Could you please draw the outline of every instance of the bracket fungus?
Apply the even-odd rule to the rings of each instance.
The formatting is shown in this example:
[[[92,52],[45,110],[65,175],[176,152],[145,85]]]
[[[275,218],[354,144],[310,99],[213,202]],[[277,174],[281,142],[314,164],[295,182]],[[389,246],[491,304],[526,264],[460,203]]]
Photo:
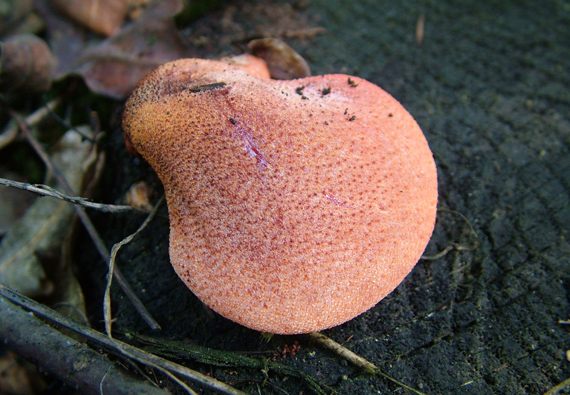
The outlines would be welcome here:
[[[340,325],[374,306],[400,283],[419,260],[431,236],[435,222],[437,199],[437,178],[434,160],[422,131],[408,112],[390,95],[377,86],[360,78],[344,75],[325,75],[285,81],[272,80],[223,61],[184,59],[162,65],[142,80],[126,103],[122,121],[127,144],[148,161],[164,184],[170,219],[170,260],[177,274],[204,303],[223,316],[255,330],[281,334],[308,333]]]

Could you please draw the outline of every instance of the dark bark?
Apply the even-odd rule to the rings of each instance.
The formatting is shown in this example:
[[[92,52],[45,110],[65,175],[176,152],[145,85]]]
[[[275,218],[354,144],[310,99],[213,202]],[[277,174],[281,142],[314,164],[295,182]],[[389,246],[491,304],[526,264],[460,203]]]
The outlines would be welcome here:
[[[564,354],[570,347],[569,326],[558,323],[570,315],[569,227],[570,219],[570,39],[570,14],[566,1],[444,1],[311,0],[306,8],[294,8],[298,20],[313,17],[313,26],[325,27],[326,33],[314,37],[285,40],[307,60],[314,74],[345,72],[370,80],[388,91],[410,111],[425,133],[438,165],[440,206],[458,211],[470,220],[481,244],[476,251],[454,251],[435,261],[420,261],[400,286],[370,311],[325,334],[371,361],[385,373],[423,392],[453,394],[541,394],[570,377],[570,366]],[[399,390],[380,376],[361,376],[358,371],[300,338],[274,336],[269,343],[260,342],[260,335],[208,313],[174,274],[168,259],[168,224],[165,211],[138,239],[124,249],[117,263],[162,327],[161,336],[190,341],[223,350],[269,352],[299,339],[301,351],[285,360],[342,393],[390,393]],[[225,9],[207,15],[188,28],[197,35],[208,35],[209,50],[237,52],[229,35],[241,25],[245,36],[255,36],[279,7],[277,1],[232,1]],[[144,178],[160,192],[160,185],[147,165],[126,158],[125,148],[117,131],[113,156],[116,160],[110,190],[117,192],[107,200],[117,200],[131,183]],[[453,243],[469,245],[473,240],[469,228],[456,216],[439,212],[436,230],[426,254],[432,255]],[[150,333],[122,295],[116,293],[117,328]],[[105,216],[108,242],[115,242],[138,227],[138,217],[129,224]],[[297,393],[305,388],[300,380],[282,380],[270,373],[265,391]],[[215,377],[231,380],[262,376],[260,372],[215,368]],[[415,41],[416,24],[423,13],[426,25],[421,46]],[[221,21],[224,17],[234,23],[225,32]],[[281,11],[274,24],[286,19],[290,15]],[[253,3],[257,14],[246,13]]]
[[[42,370],[58,378],[72,388],[84,394],[133,394],[163,395],[169,392],[153,386],[149,383],[133,376],[119,367],[105,356],[91,349],[86,345],[75,340],[43,322],[30,313],[0,297],[0,338],[15,351],[38,366]]]

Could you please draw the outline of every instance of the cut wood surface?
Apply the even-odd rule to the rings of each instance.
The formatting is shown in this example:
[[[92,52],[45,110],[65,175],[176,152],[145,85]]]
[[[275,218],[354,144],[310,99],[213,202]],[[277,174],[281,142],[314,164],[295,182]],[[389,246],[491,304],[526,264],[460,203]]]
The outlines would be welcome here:
[[[161,32],[179,30],[165,53],[189,53],[197,57],[212,59],[244,53],[250,40],[271,37],[281,39],[301,55],[314,75],[342,73],[370,80],[392,95],[411,113],[423,131],[435,158],[438,174],[439,201],[436,228],[424,256],[402,283],[375,307],[346,323],[323,332],[335,347],[323,348],[314,336],[266,336],[225,319],[205,307],[178,278],[168,259],[169,221],[166,207],[161,207],[153,221],[117,253],[115,265],[162,330],[151,330],[115,282],[111,291],[113,336],[249,393],[278,394],[374,394],[378,393],[471,394],[543,394],[566,393],[570,376],[570,242],[570,5],[564,0],[510,2],[487,0],[477,2],[300,0],[295,2],[226,0],[196,18],[174,26],[169,12],[160,17],[167,25]],[[148,163],[127,153],[119,124],[121,104],[90,93],[90,99],[72,97],[60,112],[99,111],[107,133],[103,146],[108,159],[95,200],[120,205],[131,186],[144,180],[151,205],[164,194],[160,182]],[[74,242],[73,264],[86,301],[87,319],[96,330],[103,330],[103,296],[107,266],[86,234],[81,232]],[[136,213],[103,213],[86,210],[108,248],[134,232],[145,219]],[[3,319],[16,310],[4,303],[0,329],[6,333],[27,327],[42,330],[42,322],[30,315],[19,327]],[[68,346],[61,354],[45,352],[37,363],[62,366],[59,357],[74,356]],[[366,360],[358,367],[332,352],[341,345]],[[180,391],[173,381],[157,379],[169,391]],[[98,46],[102,54],[114,48],[112,38]],[[140,35],[138,43],[154,43],[153,39]],[[134,57],[145,65],[144,50]],[[115,366],[115,356],[100,366]],[[168,10],[176,10],[178,2],[171,0]],[[124,24],[127,33],[137,25]]]
[[[351,2],[312,0],[308,8],[295,12],[327,31],[316,36],[288,41],[309,62],[313,75],[342,72],[370,80],[389,92],[409,110],[425,133],[436,160],[439,178],[440,207],[458,211],[470,221],[481,243],[476,251],[451,252],[439,260],[422,260],[394,292],[370,311],[339,327],[326,331],[328,336],[345,345],[378,366],[385,373],[424,393],[487,394],[506,393],[529,394],[543,393],[570,377],[570,364],[564,354],[570,347],[570,327],[557,323],[570,315],[570,247],[568,240],[570,217],[570,73],[570,9],[563,1],[510,3],[487,1],[473,3],[404,1],[400,2],[356,1]],[[210,319],[197,300],[188,294],[169,267],[166,242],[167,224],[165,219],[140,242],[144,248],[128,247],[131,260],[120,265],[125,272],[135,273],[132,282],[140,281],[152,308],[160,311],[170,329],[213,347],[243,350],[259,348],[258,335],[220,318]],[[331,355],[305,349],[291,361],[342,393],[387,393],[397,388],[381,377],[360,377],[352,367],[338,364]],[[473,239],[467,225],[456,215],[439,212],[435,233],[425,254],[432,255],[453,243],[469,244]],[[231,16],[247,30],[248,20],[238,6]],[[227,8],[195,23],[202,29],[225,12]],[[423,20],[421,44],[416,39],[417,23]],[[128,326],[133,322],[123,315],[118,320]],[[154,236],[158,231],[166,235],[161,243]],[[293,394],[300,387],[283,383]],[[277,344],[291,342],[285,338],[271,340]],[[156,281],[159,274],[170,278]],[[230,45],[218,49],[230,51]],[[265,2],[269,11],[273,3]]]

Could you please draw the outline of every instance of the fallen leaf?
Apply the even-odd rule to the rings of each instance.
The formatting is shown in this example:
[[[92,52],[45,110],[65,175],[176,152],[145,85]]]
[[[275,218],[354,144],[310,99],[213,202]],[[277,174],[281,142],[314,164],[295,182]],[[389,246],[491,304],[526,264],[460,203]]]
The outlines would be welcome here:
[[[11,38],[5,41],[0,43],[0,91],[11,91],[20,94],[36,93],[46,91],[50,87],[54,73],[55,61],[52,54],[46,43],[38,37],[28,34],[22,34]]]
[[[110,36],[116,33],[121,27],[127,14],[127,0],[52,0],[51,2],[54,8],[70,18],[95,32],[106,36]]]
[[[90,89],[97,93],[120,100],[125,98],[144,75],[163,63],[180,58],[193,56],[193,54],[182,41],[174,22],[174,17],[181,8],[180,0],[165,0],[152,3],[140,17],[126,25],[116,34],[104,40],[85,29],[81,29],[53,11],[46,2],[37,1],[36,5],[46,20],[50,46],[58,61],[56,69],[56,80],[73,74],[82,76]]]
[[[282,40],[275,38],[265,38],[249,41],[248,48],[253,55],[262,59],[266,62],[270,72],[271,78],[281,80],[295,79],[309,77],[311,74],[309,66],[303,57],[302,57],[287,44]]]
[[[150,202],[150,196],[152,191],[146,182],[142,181],[132,184],[125,196],[125,200],[126,204],[143,210],[152,211],[153,206]]]
[[[30,296],[46,295],[53,291],[53,283],[47,279],[44,267],[47,263],[58,263],[61,252],[61,246],[65,235],[69,233],[75,212],[74,206],[66,202],[49,198],[42,198],[35,201],[16,225],[11,228],[0,244],[0,282],[9,287]],[[55,146],[52,155],[52,159],[56,165],[62,172],[73,190],[80,192],[85,170],[84,165],[86,161],[93,161],[93,146],[74,131],[68,131]],[[50,178],[45,184],[51,184],[54,188],[62,190],[62,185]],[[89,128],[84,127],[80,129],[86,134],[90,134]]]
[[[56,67],[54,77],[56,80],[65,77],[70,71],[85,49],[98,44],[103,40],[100,36],[79,25],[74,23],[56,11],[52,8],[49,1],[41,0],[35,0],[34,5],[46,23],[46,33],[48,45],[56,59]]]

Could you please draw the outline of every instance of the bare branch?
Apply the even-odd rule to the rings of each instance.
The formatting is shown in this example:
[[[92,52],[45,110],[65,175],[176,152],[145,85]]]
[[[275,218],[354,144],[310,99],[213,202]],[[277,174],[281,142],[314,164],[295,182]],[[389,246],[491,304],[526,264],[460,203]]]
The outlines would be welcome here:
[[[477,249],[479,245],[479,241],[478,236],[468,219],[464,215],[459,212],[452,210],[443,208],[439,208],[437,212],[447,213],[457,215],[465,221],[470,229],[470,233],[473,235],[475,240],[472,245],[465,245],[454,243],[452,243],[446,247],[441,251],[433,255],[422,255],[420,259],[427,260],[435,260],[440,258],[446,255],[451,251],[455,250],[458,251],[473,251]]]
[[[28,142],[47,167],[55,176],[63,187],[67,195],[73,195],[74,192],[60,170],[54,165],[49,156],[43,149],[40,144],[34,137],[30,131],[27,124],[13,111],[11,111],[12,117],[17,121],[22,133]],[[127,282],[118,267],[113,274],[115,278],[125,294],[132,303],[145,322],[153,329],[160,329],[159,325],[154,319],[140,300]],[[77,214],[94,243],[99,253],[105,261],[109,263],[110,255],[108,250],[98,233],[90,218],[85,211],[84,207],[78,205],[74,205]]]
[[[106,332],[109,337],[112,337],[111,326],[111,301],[110,294],[117,253],[122,246],[131,242],[133,238],[143,230],[147,226],[157,213],[158,209],[165,199],[163,195],[155,205],[151,212],[139,228],[133,233],[114,245],[112,248],[109,261],[109,272],[104,297],[104,315]]]
[[[342,357],[355,365],[372,374],[376,373],[378,371],[378,367],[364,358],[360,356],[338,343],[323,334],[319,332],[314,332],[309,334],[310,339],[314,341],[320,345],[334,352],[338,355]]]
[[[56,324],[66,328],[115,352],[149,366],[158,366],[172,373],[191,380],[195,382],[224,394],[231,395],[245,395],[245,393],[213,378],[142,350],[123,342],[109,337],[90,328],[70,320],[59,313],[39,303],[0,284],[0,303],[5,299],[27,310]]]
[[[38,365],[41,369],[49,372],[70,386],[77,389],[81,393],[91,394],[108,393],[133,393],[151,395],[162,395],[168,392],[129,374],[102,354],[95,351],[83,344],[48,325],[17,305],[12,303],[6,298],[0,296],[0,338],[19,354]],[[2,294],[6,291],[3,286],[0,290]]]
[[[405,384],[382,372],[377,366],[333,340],[319,332],[314,332],[309,334],[310,339],[329,350],[333,352],[369,373],[379,375],[396,384],[418,395],[425,395],[425,394]]]
[[[567,388],[570,387],[570,377],[559,384],[547,391],[544,395],[555,395],[561,392]]]
[[[24,120],[27,125],[34,125],[38,123],[50,114],[61,102],[61,98],[58,97],[37,110],[31,114]],[[10,126],[5,129],[0,135],[0,150],[9,144],[18,136],[19,126],[17,121],[16,124],[10,123]]]
[[[145,212],[147,211],[126,205],[116,205],[96,203],[88,201],[86,198],[69,196],[47,185],[41,184],[32,184],[14,181],[2,178],[0,178],[0,185],[11,187],[31,192],[43,197],[50,197],[65,201],[85,207],[92,208],[103,212],[116,213],[130,211]]]

